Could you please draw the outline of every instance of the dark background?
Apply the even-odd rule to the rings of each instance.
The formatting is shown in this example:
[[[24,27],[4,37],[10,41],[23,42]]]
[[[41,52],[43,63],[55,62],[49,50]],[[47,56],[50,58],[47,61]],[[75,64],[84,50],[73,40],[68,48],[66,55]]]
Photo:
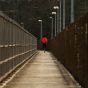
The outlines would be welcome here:
[[[22,23],[24,24],[24,28],[33,34],[38,38],[40,38],[40,22],[39,24],[38,19],[42,19],[43,21],[43,35],[47,36],[50,40],[51,26],[51,20],[48,18],[51,16],[51,12],[54,11],[53,8],[54,5],[58,5],[59,7],[59,0],[0,0],[0,11],[2,11],[3,12],[16,21],[20,24]],[[74,11],[75,9],[74,14],[75,19],[76,21],[79,17],[84,15],[88,10],[88,0],[74,0]],[[65,13],[66,15],[66,24],[64,25],[68,26],[70,22],[71,5],[71,0],[65,0],[65,5],[66,9],[65,7],[66,11]],[[63,21],[63,0],[61,0],[62,4],[62,23]],[[62,27],[63,28],[63,24]],[[63,31],[63,29],[61,30]]]

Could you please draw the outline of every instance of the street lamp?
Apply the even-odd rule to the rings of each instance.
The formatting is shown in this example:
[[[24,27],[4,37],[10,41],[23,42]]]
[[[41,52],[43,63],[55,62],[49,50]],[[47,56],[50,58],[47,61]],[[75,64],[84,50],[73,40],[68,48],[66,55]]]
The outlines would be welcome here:
[[[41,24],[41,28],[40,35],[40,39],[42,39],[42,20],[38,20]]]
[[[65,0],[63,0],[63,30],[65,27],[65,8],[66,10],[65,5]]]
[[[57,18],[56,16],[57,20],[56,18],[57,22],[57,34],[59,30],[58,31],[59,27],[58,24],[59,26],[59,6],[54,6],[53,9],[55,9],[57,13]]]
[[[59,9],[59,7],[57,6],[52,7],[55,9]]]
[[[74,0],[71,0],[71,23],[75,22],[74,21]]]
[[[55,15],[55,37],[56,35],[56,12],[52,12],[52,15]]]
[[[53,17],[50,17],[51,21],[52,19],[51,31],[51,40],[53,37]]]
[[[22,22],[20,23],[23,28],[24,28],[24,23]]]
[[[61,24],[62,26],[62,20],[61,22],[62,18],[62,15],[61,17],[62,13],[62,0],[60,0],[60,8],[59,6],[60,10],[60,33],[61,31],[61,27],[62,29]]]

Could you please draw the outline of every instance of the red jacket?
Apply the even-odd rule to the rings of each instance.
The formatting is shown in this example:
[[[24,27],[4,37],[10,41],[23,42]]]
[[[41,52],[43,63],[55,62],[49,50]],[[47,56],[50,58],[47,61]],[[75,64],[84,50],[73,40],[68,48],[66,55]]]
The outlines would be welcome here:
[[[43,37],[42,39],[42,43],[45,44],[47,44],[48,40],[46,37]]]

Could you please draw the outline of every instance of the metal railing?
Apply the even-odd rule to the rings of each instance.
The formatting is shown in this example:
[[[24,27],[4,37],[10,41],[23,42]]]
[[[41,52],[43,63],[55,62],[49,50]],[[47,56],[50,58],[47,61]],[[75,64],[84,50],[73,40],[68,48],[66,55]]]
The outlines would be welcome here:
[[[1,81],[10,73],[25,61],[35,53],[37,49],[37,39],[31,34],[25,30],[21,26],[11,19],[5,16],[1,13],[0,14],[0,81]]]
[[[58,59],[60,62],[64,64],[64,65],[71,73],[75,78],[83,87],[84,88],[88,88],[88,12],[87,14],[76,21],[74,21],[76,22],[71,24],[67,27],[66,28],[63,32],[62,32],[54,39],[50,41],[49,48]]]

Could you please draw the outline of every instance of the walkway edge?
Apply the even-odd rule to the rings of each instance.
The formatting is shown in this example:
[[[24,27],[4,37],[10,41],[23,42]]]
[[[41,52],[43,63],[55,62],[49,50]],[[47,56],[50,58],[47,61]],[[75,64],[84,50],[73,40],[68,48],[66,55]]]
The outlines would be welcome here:
[[[27,58],[22,63],[19,64],[19,66],[16,67],[15,69],[13,69],[12,73],[14,70],[17,69],[18,67],[21,66],[19,69],[14,72],[14,74],[6,81],[4,83],[0,84],[0,88],[3,88],[4,86],[6,86],[7,83],[9,83],[15,77],[17,73],[21,71],[21,69],[23,69],[35,57],[35,55],[37,55],[38,54],[38,51],[37,51]],[[11,74],[10,72],[8,75]],[[30,58],[30,59],[29,58]],[[29,59],[29,60],[28,59]],[[22,64],[23,64],[23,65]],[[22,65],[22,66],[21,66]]]
[[[75,84],[81,88],[82,88],[82,87],[72,75],[69,71],[70,70],[66,69],[64,65],[56,59],[56,57],[52,55],[52,57],[53,57],[55,62],[60,69],[62,69],[63,68],[65,72],[67,74],[63,74],[63,76],[67,82],[68,80],[66,80],[67,79],[66,77],[65,75],[69,75],[69,76]],[[64,73],[62,70],[60,71],[63,73]],[[59,66],[60,64],[61,66]],[[61,68],[59,67],[63,67]]]

